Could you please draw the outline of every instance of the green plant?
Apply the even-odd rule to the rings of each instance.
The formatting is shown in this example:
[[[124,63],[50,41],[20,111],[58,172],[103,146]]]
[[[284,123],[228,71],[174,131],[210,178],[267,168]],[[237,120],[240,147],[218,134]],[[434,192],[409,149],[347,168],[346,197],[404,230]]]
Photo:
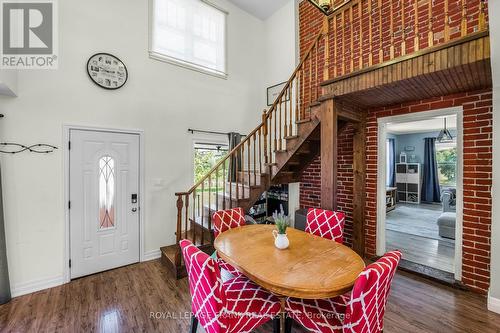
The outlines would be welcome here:
[[[289,217],[285,215],[284,211],[282,206],[280,206],[280,210],[279,214],[276,210],[273,214],[273,217],[277,230],[279,234],[286,234],[286,230],[289,225]]]

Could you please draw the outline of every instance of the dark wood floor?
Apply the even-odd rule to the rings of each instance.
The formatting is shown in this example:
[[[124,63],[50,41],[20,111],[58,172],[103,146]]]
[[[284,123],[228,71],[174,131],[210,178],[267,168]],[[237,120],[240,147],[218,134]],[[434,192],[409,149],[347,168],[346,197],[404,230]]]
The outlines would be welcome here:
[[[158,260],[145,263],[138,264],[80,279],[65,285],[14,299],[9,304],[0,306],[0,332],[170,332],[175,333],[188,332],[189,319],[186,314],[190,309],[190,298],[186,279],[178,281],[170,278],[166,270]],[[475,294],[457,290],[404,273],[397,273],[388,307],[384,332],[466,332],[475,333],[500,332],[500,316],[487,311],[485,298]],[[260,333],[273,331],[269,325],[257,330]],[[293,332],[306,332],[300,328],[296,327]],[[160,317],[152,319],[152,315]]]

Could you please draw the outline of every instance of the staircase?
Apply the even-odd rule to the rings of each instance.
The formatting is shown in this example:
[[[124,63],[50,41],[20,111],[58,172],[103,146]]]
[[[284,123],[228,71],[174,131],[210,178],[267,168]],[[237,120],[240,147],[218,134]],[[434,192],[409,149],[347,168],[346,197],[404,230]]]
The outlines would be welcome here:
[[[239,207],[248,211],[265,191],[272,185],[298,182],[302,172],[320,152],[320,105],[317,101],[320,95],[319,84],[326,78],[320,74],[329,72],[317,67],[328,52],[328,42],[325,42],[326,31],[321,31],[313,40],[309,49],[270,109],[262,114],[262,122],[238,145],[230,152],[202,179],[187,191],[176,193],[177,201],[177,221],[176,244],[161,248],[163,262],[174,274],[177,279],[186,275],[179,246],[180,239],[189,239],[200,249],[209,254],[213,253],[213,230],[211,218],[215,211]],[[328,66],[328,61],[323,62]]]

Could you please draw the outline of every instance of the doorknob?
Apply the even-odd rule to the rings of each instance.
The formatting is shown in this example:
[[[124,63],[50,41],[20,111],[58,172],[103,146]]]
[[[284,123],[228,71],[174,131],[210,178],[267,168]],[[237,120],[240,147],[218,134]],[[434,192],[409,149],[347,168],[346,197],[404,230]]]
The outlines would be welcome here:
[[[132,212],[135,212],[133,213],[137,212],[137,208],[132,208]]]

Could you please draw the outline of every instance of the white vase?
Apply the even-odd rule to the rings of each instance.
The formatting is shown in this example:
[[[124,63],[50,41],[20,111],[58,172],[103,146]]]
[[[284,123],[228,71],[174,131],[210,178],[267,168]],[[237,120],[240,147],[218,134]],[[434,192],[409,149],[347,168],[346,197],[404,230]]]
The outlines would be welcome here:
[[[275,239],[275,247],[281,250],[287,249],[289,246],[289,241],[286,234],[279,234],[277,230],[273,230],[273,235]]]

